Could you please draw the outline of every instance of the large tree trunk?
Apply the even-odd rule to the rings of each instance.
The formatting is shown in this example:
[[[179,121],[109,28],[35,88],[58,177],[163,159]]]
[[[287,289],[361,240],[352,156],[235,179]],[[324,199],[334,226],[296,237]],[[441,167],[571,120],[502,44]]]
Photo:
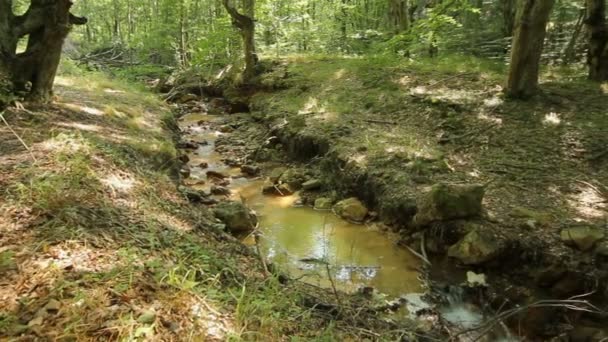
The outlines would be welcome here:
[[[244,57],[245,66],[242,75],[242,80],[245,84],[250,83],[255,76],[255,68],[258,60],[255,47],[255,33],[254,10],[255,4],[254,0],[243,0],[244,5],[243,6],[244,14],[239,13],[236,8],[229,4],[229,0],[223,0],[223,4],[230,15],[234,26],[239,30],[243,41]]]
[[[606,5],[604,0],[586,0],[587,7],[586,12],[587,13],[585,23],[587,27],[589,36],[588,60],[589,70],[589,79],[597,81],[608,81],[608,27],[606,17]]]
[[[0,0],[0,68],[4,68],[16,91],[26,92],[28,100],[44,102],[49,100],[52,96],[52,89],[60,58],[63,43],[72,24],[86,24],[86,19],[73,16],[69,11],[72,5],[71,0],[31,0],[29,9],[22,16],[13,16],[11,0]],[[17,43],[19,39],[29,35],[27,49],[22,53],[16,54]]]
[[[506,91],[508,96],[516,98],[526,98],[532,96],[537,91],[539,72],[539,65],[544,43],[547,22],[555,0],[520,0],[519,5],[517,19],[517,24],[513,38],[511,54],[510,67]]]

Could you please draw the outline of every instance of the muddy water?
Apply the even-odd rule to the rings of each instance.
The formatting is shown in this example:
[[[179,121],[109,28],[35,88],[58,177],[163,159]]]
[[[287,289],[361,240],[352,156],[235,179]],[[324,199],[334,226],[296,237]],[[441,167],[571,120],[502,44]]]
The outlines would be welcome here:
[[[430,306],[422,299],[423,285],[419,279],[421,263],[418,258],[406,250],[397,246],[387,233],[378,230],[373,226],[352,224],[337,217],[330,211],[317,211],[307,207],[297,206],[298,195],[279,197],[262,195],[262,179],[249,179],[244,177],[238,168],[230,167],[222,161],[223,157],[215,151],[215,142],[223,133],[214,130],[220,117],[198,114],[188,114],[179,121],[180,127],[185,134],[184,139],[206,143],[189,152],[191,175],[185,183],[196,189],[208,191],[214,182],[206,176],[207,171],[218,171],[230,176],[228,188],[232,191],[232,200],[242,200],[258,214],[260,239],[259,244],[266,260],[286,271],[293,277],[312,284],[328,288],[335,287],[341,291],[351,292],[363,287],[370,287],[393,298],[397,297],[406,298],[405,315]],[[445,319],[460,327],[467,328],[483,323],[484,317],[476,308],[463,302],[459,299],[439,309]],[[491,340],[510,341],[508,333],[495,335]],[[255,245],[253,235],[243,236],[243,243]],[[200,167],[200,163],[206,163],[205,167]]]
[[[200,190],[207,190],[214,183],[205,176],[208,170],[218,171],[231,176],[229,187],[235,200],[244,199],[249,207],[256,211],[259,217],[260,246],[267,260],[280,267],[295,277],[307,282],[324,287],[331,287],[333,282],[336,287],[344,291],[354,291],[359,288],[369,286],[383,293],[393,296],[422,292],[418,269],[421,265],[419,259],[404,249],[396,246],[393,240],[373,226],[352,224],[337,217],[330,211],[317,211],[308,207],[296,207],[297,195],[284,197],[264,196],[261,191],[262,179],[253,180],[242,177],[238,168],[233,168],[224,164],[221,155],[215,151],[215,141],[223,134],[213,129],[214,123],[219,118],[202,114],[188,114],[181,119],[179,123],[183,131],[188,133],[184,138],[188,140],[207,143],[190,152],[191,177],[185,183]],[[245,243],[254,244],[253,236],[248,236],[243,239]],[[198,167],[202,163],[208,163],[208,168]]]

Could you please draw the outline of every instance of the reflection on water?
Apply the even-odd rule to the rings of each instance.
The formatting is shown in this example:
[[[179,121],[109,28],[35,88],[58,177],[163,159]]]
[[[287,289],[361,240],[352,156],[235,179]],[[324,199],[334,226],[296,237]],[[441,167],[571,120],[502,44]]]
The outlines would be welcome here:
[[[261,247],[270,261],[288,270],[293,276],[320,286],[330,286],[327,274],[328,267],[337,286],[342,290],[351,291],[363,286],[371,286],[383,293],[396,296],[422,291],[416,268],[420,265],[419,261],[407,251],[398,247],[382,232],[366,226],[352,224],[337,217],[330,211],[316,211],[307,207],[292,207],[297,197],[267,197],[260,194],[261,183],[252,182],[238,192],[248,199],[248,205],[254,209],[260,217]],[[250,237],[248,243],[254,243]]]
[[[232,168],[222,163],[222,156],[214,150],[215,142],[220,134],[206,125],[216,119],[207,115],[189,114],[180,119],[180,127],[190,133],[185,138],[198,142],[207,141],[189,154],[190,160],[192,185],[201,180],[203,188],[209,188],[205,171],[212,170],[221,172],[231,177],[230,187],[234,200],[245,199],[248,205],[257,212],[260,218],[261,247],[267,259],[281,268],[285,269],[294,277],[324,287],[329,287],[328,269],[337,286],[342,290],[352,291],[362,286],[370,286],[386,294],[396,296],[421,291],[421,284],[418,279],[420,263],[418,259],[405,250],[396,246],[386,234],[363,225],[355,225],[340,219],[328,211],[323,212],[304,207],[294,207],[297,196],[277,197],[263,196],[261,189],[262,181],[243,178],[238,168]],[[250,237],[244,242],[252,244],[254,238]],[[202,163],[206,163],[208,168],[198,167]]]

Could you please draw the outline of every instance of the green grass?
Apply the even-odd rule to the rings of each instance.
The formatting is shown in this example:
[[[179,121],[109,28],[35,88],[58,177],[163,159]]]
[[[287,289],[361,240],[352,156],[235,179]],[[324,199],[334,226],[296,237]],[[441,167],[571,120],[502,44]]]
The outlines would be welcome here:
[[[135,86],[96,72],[85,73],[74,65],[63,64],[57,87],[58,99],[55,104],[31,114],[21,113],[6,116],[31,148],[37,159],[34,163],[27,154],[15,164],[2,165],[9,171],[11,179],[0,191],[0,217],[21,230],[0,231],[0,242],[11,247],[0,254],[0,270],[8,270],[7,281],[12,287],[20,282],[20,277],[37,280],[36,291],[20,293],[19,304],[0,314],[0,333],[4,336],[41,336],[53,339],[97,339],[130,340],[147,338],[184,339],[190,331],[203,340],[207,323],[227,324],[226,339],[242,341],[259,340],[280,340],[293,335],[295,340],[332,340],[340,334],[350,334],[346,328],[340,332],[331,321],[299,305],[302,289],[297,283],[284,286],[272,277],[265,279],[258,259],[241,253],[243,247],[225,239],[211,228],[214,219],[206,208],[190,205],[178,191],[172,177],[177,152],[173,144],[173,133],[167,129],[174,125],[171,113],[155,96]],[[50,299],[60,302],[59,313],[43,313]],[[157,314],[153,323],[142,322],[141,316],[152,309]],[[176,324],[184,329],[177,332],[170,330]],[[40,314],[42,322],[32,320]],[[17,148],[5,153],[22,152]]]

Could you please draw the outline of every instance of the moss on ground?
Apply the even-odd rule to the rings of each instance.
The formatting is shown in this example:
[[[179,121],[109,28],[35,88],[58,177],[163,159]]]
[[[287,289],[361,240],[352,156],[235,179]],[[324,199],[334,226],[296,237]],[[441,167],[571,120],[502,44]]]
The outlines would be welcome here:
[[[232,238],[212,228],[213,218],[206,208],[192,205],[179,193],[175,182],[176,152],[173,142],[173,118],[168,108],[153,96],[137,87],[94,73],[82,74],[77,68],[66,66],[57,81],[57,99],[53,105],[22,110],[9,108],[4,115],[17,137],[4,126],[0,128],[0,271],[0,336],[18,340],[42,339],[65,340],[284,340],[286,336],[308,340],[332,340],[360,336],[372,329],[388,339],[406,332],[401,325],[388,325],[372,310],[357,321],[346,306],[338,314],[315,309],[316,302],[331,307],[332,299],[324,291],[294,282],[283,284],[265,275],[257,258]],[[361,302],[351,309],[362,310]]]

